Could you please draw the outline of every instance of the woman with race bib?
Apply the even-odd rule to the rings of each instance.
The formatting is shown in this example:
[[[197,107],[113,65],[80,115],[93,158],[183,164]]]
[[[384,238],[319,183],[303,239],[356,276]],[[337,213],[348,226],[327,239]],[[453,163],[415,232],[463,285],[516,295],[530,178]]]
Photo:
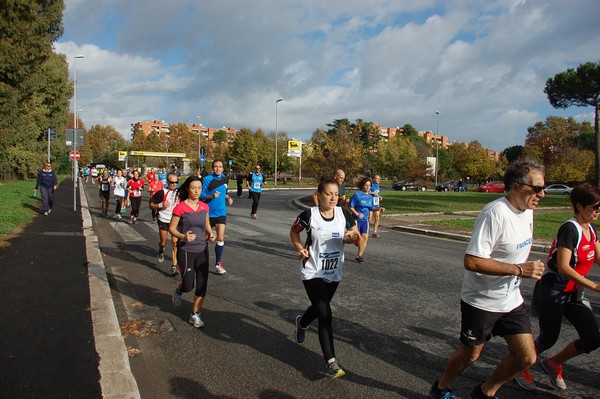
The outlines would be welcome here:
[[[140,177],[139,171],[133,171],[133,177],[128,183],[129,200],[131,204],[131,214],[129,222],[131,224],[136,224],[139,216],[139,212],[141,205],[143,186],[144,188],[144,181]]]
[[[338,185],[335,181],[328,179],[320,182],[318,188],[318,200],[319,204],[301,213],[293,224],[290,231],[290,237],[301,263],[301,278],[311,304],[303,315],[296,316],[294,337],[297,343],[303,343],[305,338],[305,332],[314,320],[318,318],[318,335],[326,366],[326,375],[330,378],[342,377],[345,373],[339,366],[335,357],[332,326],[332,314],[330,303],[342,278],[344,261],[344,243],[350,243],[359,244],[361,239],[354,219],[347,209],[337,206],[339,194]],[[307,233],[307,239],[303,246],[300,234],[305,229]]]

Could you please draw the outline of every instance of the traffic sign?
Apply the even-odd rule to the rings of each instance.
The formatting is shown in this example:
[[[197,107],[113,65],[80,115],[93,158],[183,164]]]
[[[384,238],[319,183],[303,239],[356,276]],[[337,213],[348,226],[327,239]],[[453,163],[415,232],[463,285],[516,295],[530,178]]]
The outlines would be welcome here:
[[[232,160],[229,160],[228,163],[230,167],[232,164]]]
[[[200,159],[201,164],[204,165],[205,161],[205,156],[203,155],[201,155],[199,159]]]
[[[79,160],[80,158],[80,152],[78,151],[70,151],[69,158],[72,160]]]

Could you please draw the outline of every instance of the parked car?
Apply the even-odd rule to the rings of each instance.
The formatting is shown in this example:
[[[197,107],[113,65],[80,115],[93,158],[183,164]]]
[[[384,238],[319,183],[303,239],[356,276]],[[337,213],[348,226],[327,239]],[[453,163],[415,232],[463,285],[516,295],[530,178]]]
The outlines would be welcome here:
[[[568,186],[564,184],[550,184],[552,185],[548,185],[545,189],[545,193],[548,194],[552,194],[569,195],[571,192],[573,188]]]
[[[450,180],[443,183],[439,184],[435,187],[436,191],[440,192],[444,191],[445,192],[452,191],[456,191],[458,186],[458,180]]]
[[[505,191],[505,186],[503,182],[504,181],[493,181],[483,185],[480,185],[477,190],[477,191],[482,192],[488,192],[501,193]]]
[[[425,184],[421,182],[418,182],[414,180],[404,180],[402,181],[394,182],[392,186],[393,189],[399,191],[408,191],[406,190],[415,191],[426,191],[427,188]]]

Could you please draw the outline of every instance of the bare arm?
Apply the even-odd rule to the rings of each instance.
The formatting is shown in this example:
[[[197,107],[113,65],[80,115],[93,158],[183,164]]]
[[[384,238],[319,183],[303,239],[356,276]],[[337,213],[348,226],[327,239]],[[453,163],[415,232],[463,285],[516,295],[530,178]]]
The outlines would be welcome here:
[[[544,263],[538,260],[536,261],[529,261],[517,264],[500,262],[491,258],[482,258],[471,255],[465,254],[464,259],[464,266],[466,270],[488,275],[503,276],[512,275],[524,278],[540,279],[544,270]]]

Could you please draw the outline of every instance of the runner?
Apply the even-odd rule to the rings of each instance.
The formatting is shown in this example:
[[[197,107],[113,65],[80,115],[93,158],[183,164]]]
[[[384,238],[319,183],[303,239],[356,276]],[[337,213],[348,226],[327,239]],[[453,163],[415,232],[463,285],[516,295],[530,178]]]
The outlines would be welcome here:
[[[357,191],[352,197],[348,207],[351,213],[357,221],[357,226],[362,238],[355,259],[356,263],[363,263],[364,261],[363,255],[366,249],[369,237],[369,217],[370,211],[373,207],[373,196],[370,194],[371,190],[371,180],[367,177],[363,177],[358,179],[356,186],[360,191]],[[380,208],[382,212],[386,208]]]
[[[118,219],[122,219],[121,213],[124,208],[125,188],[127,184],[127,180],[123,177],[123,173],[121,169],[118,169],[112,183],[113,187],[113,193],[115,197],[116,203],[114,218]]]
[[[136,224],[139,216],[140,206],[141,208],[142,193],[144,185],[144,181],[139,177],[139,173],[136,169],[133,173],[133,177],[128,183],[128,196],[131,206],[131,214],[129,222],[131,224]]]
[[[82,171],[83,173],[84,181],[87,185],[89,178],[89,176],[90,172],[88,166],[84,166]]]
[[[152,202],[152,198],[156,192],[164,190],[164,186],[162,181],[158,180],[158,176],[155,172],[151,172],[147,175],[148,177],[148,189],[150,198],[149,199],[149,204],[153,203]],[[157,214],[158,210],[153,208],[150,206],[152,214],[152,220],[155,224],[157,220]]]
[[[592,222],[596,221],[600,213],[600,190],[587,183],[575,187],[571,192],[570,197],[575,216],[562,224],[551,247],[546,268],[542,279],[536,283],[531,306],[538,311],[540,334],[535,341],[536,354],[539,354],[553,347],[558,340],[564,316],[579,334],[579,338],[571,342],[555,355],[540,359],[539,364],[549,376],[552,384],[562,390],[568,389],[562,374],[563,365],[566,361],[582,354],[588,354],[600,346],[600,336],[599,327],[589,302],[583,294],[584,288],[600,292],[600,284],[586,278],[592,267],[598,260],[600,249],[596,230]],[[514,378],[520,386],[534,392],[537,387],[530,373],[526,371]]]
[[[98,177],[97,182],[99,190],[100,205],[100,209],[103,216],[108,216],[108,211],[110,195],[110,191],[112,180],[109,175],[108,170],[105,169],[102,174],[102,175]]]
[[[178,240],[178,247],[177,258],[182,281],[175,289],[172,296],[172,301],[175,306],[181,305],[183,293],[188,292],[195,288],[193,308],[188,322],[197,328],[204,327],[200,312],[206,294],[208,277],[209,261],[208,246],[206,241],[214,242],[215,238],[210,226],[208,205],[199,200],[203,184],[197,176],[189,176],[179,190],[180,203],[175,206],[169,228],[169,232]]]
[[[247,187],[249,191],[249,194],[252,199],[252,206],[251,215],[250,215],[253,219],[257,219],[257,212],[258,206],[260,199],[263,185],[266,184],[266,181],[263,174],[262,174],[260,165],[256,164],[254,172],[250,173],[247,179]]]
[[[302,281],[311,303],[303,315],[296,315],[294,338],[297,343],[303,343],[305,339],[305,332],[314,320],[318,318],[318,331],[319,339],[326,366],[326,375],[330,378],[339,378],[346,374],[336,361],[334,346],[332,322],[332,313],[330,303],[342,278],[344,262],[344,243],[358,243],[361,239],[354,220],[348,210],[337,206],[338,198],[338,185],[335,181],[327,179],[320,182],[318,187],[319,199],[319,205],[306,210],[299,215],[291,227],[290,234],[291,241],[297,252],[297,257],[302,260],[300,269]],[[307,230],[307,238],[303,246],[300,234],[303,230]]]
[[[97,184],[98,171],[95,166],[92,166],[90,174],[91,174],[92,184]]]
[[[346,195],[345,196],[346,191],[344,183],[345,179],[345,173],[342,169],[337,169],[332,179],[338,184],[339,196],[338,202],[338,206],[345,206],[348,201]],[[318,207],[318,191],[315,191],[312,196],[313,202]]]
[[[470,399],[496,398],[497,391],[506,383],[535,362],[536,356],[529,317],[520,290],[522,278],[540,279],[545,265],[539,261],[527,261],[533,241],[533,210],[544,196],[544,179],[543,166],[527,161],[519,161],[508,165],[504,177],[506,195],[487,204],[477,218],[464,258],[465,271],[461,293],[461,318],[460,347],[448,360],[441,378],[433,383],[429,394],[432,399],[453,399],[452,381],[466,368],[480,358],[486,342],[494,336],[503,336],[508,346],[509,354],[501,360],[492,374],[484,383],[477,386],[470,393]]]
[[[36,185],[34,189],[34,197],[37,193],[37,189],[40,188],[41,193],[42,209],[43,214],[47,216],[52,210],[54,199],[54,192],[57,188],[58,183],[56,173],[52,170],[50,162],[45,162],[43,169],[39,171],[37,178]]]
[[[169,225],[172,218],[172,211],[179,202],[179,198],[177,190],[179,179],[176,174],[171,173],[167,177],[168,186],[156,192],[154,196],[150,200],[150,208],[158,212],[157,220],[159,231],[158,263],[164,263],[164,251],[167,244],[167,237],[169,230]],[[172,261],[171,274],[173,276],[177,274],[177,238],[171,234],[172,251],[171,256]]]
[[[208,204],[210,209],[209,215],[210,217],[210,225],[216,229],[215,262],[216,273],[221,275],[226,273],[221,261],[222,256],[224,249],[224,243],[226,220],[226,204],[233,205],[233,199],[228,194],[227,177],[223,172],[224,168],[222,160],[214,160],[212,163],[213,173],[204,177],[202,181],[202,190],[200,199]]]
[[[369,218],[373,220],[373,231],[372,238],[378,239],[381,237],[378,231],[380,220],[380,212],[381,214],[380,201],[383,199],[380,195],[380,183],[381,179],[379,175],[375,175],[372,182],[370,194],[373,196],[373,207],[371,217]]]
[[[163,167],[159,173],[158,174],[158,180],[160,180],[163,184],[164,187],[167,187],[168,183],[167,179],[168,173],[166,172],[166,168]]]

